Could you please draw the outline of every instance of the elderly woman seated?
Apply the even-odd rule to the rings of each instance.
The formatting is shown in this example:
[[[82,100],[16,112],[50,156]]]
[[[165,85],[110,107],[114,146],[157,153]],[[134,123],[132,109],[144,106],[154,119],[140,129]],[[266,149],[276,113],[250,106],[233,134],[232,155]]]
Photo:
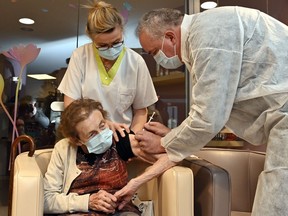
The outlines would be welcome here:
[[[176,164],[169,161],[166,154],[149,156],[144,154],[138,146],[133,134],[126,134],[125,138],[119,135],[119,141],[116,143],[113,139],[113,133],[108,127],[106,122],[107,114],[99,102],[89,99],[79,99],[71,103],[63,112],[59,128],[64,136],[66,137],[55,144],[49,165],[44,178],[44,212],[49,214],[98,215],[140,215],[139,210],[131,202],[131,197],[141,185],[173,166]],[[157,161],[149,170],[132,180],[128,184],[128,175],[126,167],[126,161],[135,155],[139,156],[144,160],[152,162]]]

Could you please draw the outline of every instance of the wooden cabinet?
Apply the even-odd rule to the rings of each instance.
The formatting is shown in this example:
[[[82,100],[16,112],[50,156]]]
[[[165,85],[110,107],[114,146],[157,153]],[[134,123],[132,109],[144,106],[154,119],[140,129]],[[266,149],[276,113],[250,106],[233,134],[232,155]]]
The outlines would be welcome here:
[[[152,77],[152,78],[155,88],[167,85],[184,84],[185,84],[185,77],[184,72],[180,71],[173,71],[175,72],[171,72],[167,75],[155,77]]]

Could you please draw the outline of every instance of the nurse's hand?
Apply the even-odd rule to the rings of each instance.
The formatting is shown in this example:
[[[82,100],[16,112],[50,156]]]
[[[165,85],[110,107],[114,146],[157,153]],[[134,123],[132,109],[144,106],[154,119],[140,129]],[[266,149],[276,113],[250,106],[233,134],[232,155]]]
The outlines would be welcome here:
[[[151,154],[164,153],[165,151],[164,147],[161,146],[161,140],[162,136],[157,135],[149,131],[144,130],[136,133],[135,138],[138,140],[141,150],[145,152],[146,153]]]
[[[113,132],[113,136],[116,142],[120,141],[119,140],[118,136],[117,135],[116,131],[118,131],[122,137],[125,137],[124,129],[127,133],[131,133],[130,132],[129,126],[123,123],[119,123],[110,121],[111,120],[106,120],[106,122],[108,126]]]
[[[168,133],[172,130],[171,129],[162,124],[158,122],[148,122],[150,123],[145,123],[144,128],[144,129],[153,133],[162,137],[163,137]]]

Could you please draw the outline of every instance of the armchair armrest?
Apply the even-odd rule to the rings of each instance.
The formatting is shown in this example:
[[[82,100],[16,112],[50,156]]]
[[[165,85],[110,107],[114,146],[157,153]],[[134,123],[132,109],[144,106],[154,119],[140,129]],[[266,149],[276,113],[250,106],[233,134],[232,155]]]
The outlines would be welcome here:
[[[27,153],[23,153],[19,155],[15,158],[14,173],[13,191],[12,200],[12,216],[38,216],[43,215],[43,205],[44,201],[43,188],[43,176],[41,171],[36,161],[34,156],[28,157]]]
[[[217,215],[226,216],[230,216],[231,208],[231,188],[230,175],[226,170],[207,161],[199,158],[187,157],[181,164],[182,166],[189,167],[192,169],[194,176],[194,214],[198,216],[219,216]]]
[[[166,171],[166,172],[157,179],[158,183],[158,204],[156,201],[155,205],[157,206],[158,212],[155,212],[155,216],[163,216],[161,215],[170,216],[194,216],[194,193],[193,175],[192,170],[186,167],[176,166]]]
[[[191,169],[187,167],[180,166],[176,166],[169,169],[157,178],[155,178],[140,187],[140,188],[137,192],[141,200],[153,200],[154,208],[154,216],[194,216],[194,202],[193,173]],[[138,175],[151,165],[138,159],[135,159],[128,164],[128,172],[130,177]]]

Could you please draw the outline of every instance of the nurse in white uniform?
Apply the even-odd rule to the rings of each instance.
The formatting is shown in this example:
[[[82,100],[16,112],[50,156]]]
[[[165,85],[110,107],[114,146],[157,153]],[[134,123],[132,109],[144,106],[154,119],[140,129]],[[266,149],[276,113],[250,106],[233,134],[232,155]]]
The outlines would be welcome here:
[[[147,120],[147,107],[153,104],[158,100],[149,71],[144,60],[139,54],[125,46],[123,35],[123,18],[113,6],[104,2],[96,2],[92,5],[88,6],[89,12],[86,31],[92,42],[76,49],[72,55],[66,72],[58,88],[58,90],[64,94],[64,106],[66,107],[73,101],[80,98],[90,98],[101,102],[104,108],[109,114],[109,127],[114,131],[123,127],[127,129],[129,126],[132,131],[136,132],[143,129],[143,125]],[[116,122],[121,124],[112,123]]]

